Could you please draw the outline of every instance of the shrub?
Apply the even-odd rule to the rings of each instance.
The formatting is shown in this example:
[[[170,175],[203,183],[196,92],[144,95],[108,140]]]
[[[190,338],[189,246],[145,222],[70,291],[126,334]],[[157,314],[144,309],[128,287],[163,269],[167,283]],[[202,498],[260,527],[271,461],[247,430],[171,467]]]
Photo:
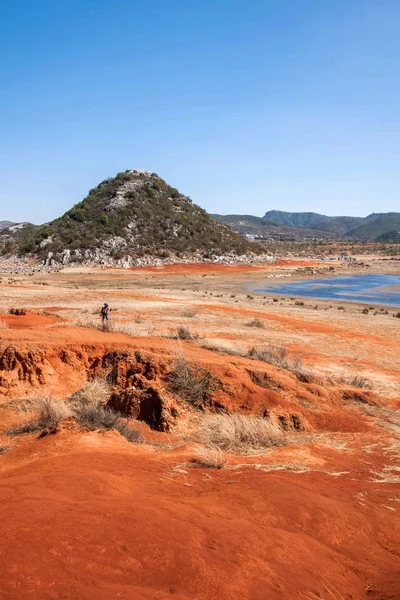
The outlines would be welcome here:
[[[268,363],[281,368],[293,370],[301,370],[301,358],[297,355],[290,357],[287,348],[284,346],[275,346],[272,344],[268,344],[270,345],[257,348],[255,347],[251,348],[248,353],[249,357],[258,360]]]
[[[305,305],[303,301],[296,301],[295,304],[297,306],[303,306]]]
[[[219,448],[215,448],[195,447],[194,450],[196,457],[191,460],[192,465],[198,467],[216,469],[223,469],[227,462],[226,456]]]
[[[120,433],[128,442],[133,443],[139,443],[143,440],[140,432],[127,424],[126,422],[121,421],[117,420],[114,425],[114,429]]]
[[[359,388],[371,390],[373,387],[371,381],[364,377],[358,375],[351,378],[347,378],[343,376],[340,378],[342,382],[348,385]]]
[[[118,420],[121,415],[107,408],[105,408],[100,405],[94,405],[84,404],[75,408],[74,412],[77,422],[85,429],[89,431],[101,429],[111,429],[115,427]]]
[[[7,436],[1,435],[0,438],[0,455],[3,454],[4,454],[11,450],[12,448],[9,438]]]
[[[266,449],[275,446],[283,445],[285,440],[284,434],[278,424],[271,420],[259,417],[235,414],[230,415],[226,414],[208,415],[202,419],[198,425],[197,436],[200,442],[208,447],[225,451],[246,454]]]
[[[89,382],[88,382],[86,386],[74,394],[71,398],[73,404],[77,403],[87,405],[105,405],[111,394],[111,389],[108,383],[103,378],[96,378]]]
[[[182,316],[186,318],[194,318],[197,314],[196,310],[188,308],[182,312]]]
[[[256,317],[253,320],[246,324],[246,326],[250,327],[263,328],[264,328],[264,324],[262,320],[260,318]]]
[[[173,368],[169,376],[169,382],[171,389],[183,399],[197,406],[202,405],[209,397],[212,392],[218,389],[219,385],[218,381],[209,370],[194,362],[188,362],[184,356],[178,356],[175,361]]]
[[[193,340],[194,338],[189,327],[187,327],[180,325],[177,329],[177,338],[183,340]]]
[[[368,308],[364,308],[362,311],[362,314],[367,315],[365,314],[369,314],[369,312]]]
[[[35,399],[29,402],[27,408],[28,412],[34,414],[32,419],[14,428],[10,429],[6,432],[12,435],[21,435],[43,430],[53,425],[57,425],[58,422],[71,416],[72,414],[70,409],[63,401],[54,399],[50,396],[46,395]]]

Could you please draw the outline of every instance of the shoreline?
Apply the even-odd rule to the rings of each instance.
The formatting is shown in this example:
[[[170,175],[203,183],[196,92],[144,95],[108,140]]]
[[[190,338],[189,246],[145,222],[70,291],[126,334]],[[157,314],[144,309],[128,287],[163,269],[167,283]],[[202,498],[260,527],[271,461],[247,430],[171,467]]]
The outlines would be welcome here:
[[[270,278],[262,284],[264,289],[256,288],[253,287],[249,288],[252,293],[260,295],[265,294],[273,294],[280,298],[290,296],[297,299],[305,299],[309,301],[317,300],[321,302],[338,303],[347,303],[362,307],[373,305],[393,310],[400,309],[400,275],[391,273],[383,273],[358,271],[351,273],[338,273],[331,272],[311,277],[306,275],[300,276],[284,276],[277,278],[272,282]],[[385,302],[382,298],[371,298],[367,300],[352,299],[348,297],[344,297],[340,298],[336,297],[312,295],[304,294],[297,291],[274,291],[274,288],[291,285],[301,282],[312,285],[318,285],[318,283],[330,279],[345,277],[368,276],[378,275],[399,277],[399,285],[393,284],[379,288],[373,288],[392,293],[396,291],[399,295],[398,303]],[[367,290],[364,295],[369,295]],[[278,278],[280,282],[276,282]]]

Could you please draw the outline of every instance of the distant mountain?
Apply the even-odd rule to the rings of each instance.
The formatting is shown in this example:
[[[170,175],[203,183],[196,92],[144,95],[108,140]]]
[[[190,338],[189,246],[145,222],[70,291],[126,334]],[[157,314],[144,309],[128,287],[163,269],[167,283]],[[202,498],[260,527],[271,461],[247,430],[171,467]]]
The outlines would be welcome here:
[[[358,217],[348,217],[344,216],[332,217],[310,212],[301,212],[297,213],[271,210],[265,213],[264,218],[277,224],[310,229],[328,232],[336,236],[369,241],[395,241],[400,230],[400,213],[391,212],[389,213],[373,213],[364,218]]]
[[[14,223],[10,221],[0,221],[0,230],[6,229],[7,228],[13,225],[14,225]]]
[[[353,238],[363,240],[371,240],[384,241],[382,240],[391,241],[400,231],[400,213],[390,212],[392,213],[370,215],[364,220],[363,224],[347,233],[347,235]]]
[[[301,212],[297,213],[272,210],[265,213],[264,218],[277,224],[312,229],[329,232],[335,235],[343,235],[363,224],[364,219],[360,217],[349,217],[343,216],[335,217],[331,217],[311,212]]]
[[[248,236],[253,236],[257,238],[292,239],[298,240],[305,239],[316,239],[351,238],[357,240],[384,242],[397,242],[400,235],[400,213],[374,213],[364,217],[350,217],[344,216],[332,217],[312,212],[289,212],[272,210],[265,213],[264,217],[258,217],[250,215],[212,215],[216,220],[229,226],[241,235]]]
[[[236,232],[243,236],[250,237],[255,237],[255,239],[293,241],[299,241],[305,239],[333,239],[333,235],[327,232],[303,227],[293,227],[285,225],[280,225],[272,221],[261,217],[257,217],[250,215],[226,215],[212,214],[211,216],[219,222],[229,226]]]
[[[43,226],[30,226],[11,235],[10,228],[0,235],[9,247],[14,239],[19,255],[36,257],[43,260],[50,259],[63,264],[78,262],[109,264],[119,260],[125,262],[150,257],[166,258],[196,255],[200,258],[212,258],[224,255],[244,255],[252,252],[258,254],[266,252],[261,246],[243,238],[226,226],[215,221],[209,214],[154,173],[142,170],[128,170],[104,181],[90,191],[86,198],[77,204],[61,217]]]

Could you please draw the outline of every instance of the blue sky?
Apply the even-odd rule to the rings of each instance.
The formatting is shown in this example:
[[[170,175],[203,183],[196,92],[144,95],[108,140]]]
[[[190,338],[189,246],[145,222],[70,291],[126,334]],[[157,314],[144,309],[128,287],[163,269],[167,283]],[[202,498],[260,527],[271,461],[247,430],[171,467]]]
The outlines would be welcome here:
[[[400,211],[400,2],[396,0],[91,0],[19,0],[3,4],[0,26],[0,219],[25,220],[41,223],[61,215],[103,179],[127,168],[144,168],[154,171],[210,212],[264,214],[267,210],[314,211],[329,214],[367,215],[372,212]]]

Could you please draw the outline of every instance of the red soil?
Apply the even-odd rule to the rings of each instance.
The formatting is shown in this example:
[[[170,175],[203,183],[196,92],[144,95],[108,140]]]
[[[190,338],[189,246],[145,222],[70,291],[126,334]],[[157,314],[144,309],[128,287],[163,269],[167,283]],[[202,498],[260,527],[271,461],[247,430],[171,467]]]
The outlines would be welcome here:
[[[398,464],[399,440],[395,437],[393,419],[384,409],[396,403],[363,390],[358,390],[312,376],[304,381],[293,373],[247,358],[217,354],[190,343],[182,343],[186,357],[210,369],[221,385],[210,400],[210,407],[236,412],[270,416],[280,421],[294,441],[263,456],[250,457],[230,456],[227,467],[220,471],[192,467],[193,450],[186,446],[173,450],[131,445],[116,432],[83,434],[72,421],[64,421],[56,434],[39,439],[36,434],[10,441],[16,448],[0,457],[0,517],[2,525],[0,540],[0,600],[70,600],[153,600],[174,597],[180,600],[276,600],[344,598],[348,600],[400,600],[400,538]],[[189,409],[170,395],[166,379],[173,359],[170,339],[140,338],[88,329],[63,326],[37,332],[37,328],[56,319],[45,315],[5,316],[25,325],[1,330],[0,357],[0,396],[3,426],[15,425],[19,420],[12,406],[18,398],[48,389],[60,398],[81,388],[91,376],[108,373],[117,364],[114,376],[115,403],[133,416],[151,416],[160,407],[159,432],[150,432],[146,424],[139,425],[147,440],[175,442],[174,419],[183,419]],[[227,307],[205,306],[203,310],[228,311],[278,320],[286,326],[320,332],[326,326],[297,319]],[[328,331],[342,337],[345,330],[333,325]]]
[[[29,315],[18,316],[14,315],[1,315],[0,320],[7,325],[8,328],[15,329],[25,329],[43,327],[54,323],[58,323],[61,321],[57,318],[52,316],[40,315],[36,314],[36,315],[29,314]]]
[[[157,267],[152,266],[140,267],[133,267],[129,270],[137,272],[144,273],[148,272],[162,274],[162,275],[188,273],[189,274],[214,273],[238,273],[258,270],[262,270],[270,268],[278,263],[267,263],[263,265],[255,265],[251,266],[247,265],[224,265],[201,263],[195,263],[191,264],[181,264],[165,265]]]
[[[368,480],[370,474],[356,447],[341,467],[350,475],[329,476],[336,451],[315,448],[313,452],[317,466],[308,473],[264,472],[245,465],[221,471],[185,468],[173,472],[172,467],[187,460],[187,452],[156,454],[131,446],[116,434],[80,434],[65,430],[41,440],[27,439],[15,450],[2,458],[0,492],[2,531],[0,550],[2,566],[0,570],[1,596],[3,600],[27,599],[148,600],[175,598],[182,600],[264,600],[332,597],[358,600],[364,598],[400,599],[400,524],[396,509],[389,511],[387,496],[399,497],[395,485],[374,483]],[[369,458],[375,468],[382,458],[372,453]]]

